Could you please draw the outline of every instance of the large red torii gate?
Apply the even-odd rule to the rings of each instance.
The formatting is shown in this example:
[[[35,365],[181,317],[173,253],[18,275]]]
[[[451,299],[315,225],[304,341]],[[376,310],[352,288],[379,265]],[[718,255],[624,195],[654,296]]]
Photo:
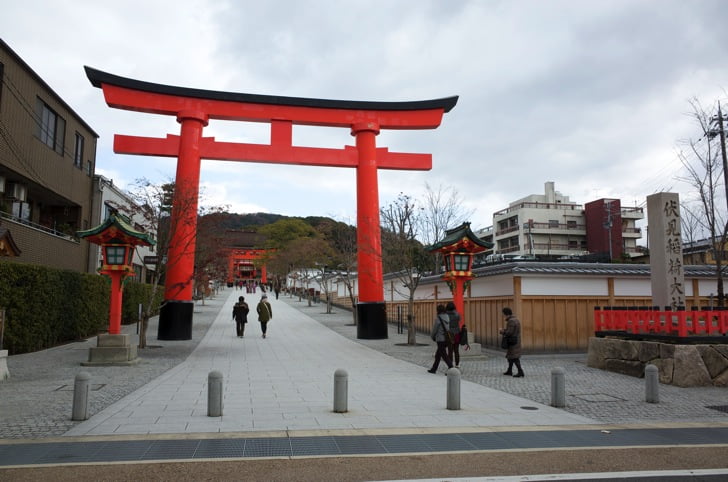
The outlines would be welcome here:
[[[114,153],[174,157],[178,157],[172,213],[173,224],[169,249],[165,288],[165,300],[160,313],[158,338],[165,340],[186,340],[192,337],[192,285],[201,158],[207,159],[357,168],[357,225],[359,302],[357,308],[358,320],[357,337],[369,339],[387,338],[387,331],[382,272],[377,169],[430,170],[432,165],[432,154],[399,153],[376,147],[375,139],[381,129],[433,129],[439,126],[443,115],[456,105],[458,97],[408,102],[367,102],[271,96],[203,90],[157,84],[121,77],[85,66],[86,73],[93,86],[101,88],[109,107],[140,112],[175,116],[181,126],[180,136],[170,135],[160,138],[114,135]],[[211,119],[271,123],[271,144],[220,142],[211,137],[202,137],[202,131]],[[357,146],[346,146],[342,149],[292,146],[292,128],[293,124],[349,128]]]

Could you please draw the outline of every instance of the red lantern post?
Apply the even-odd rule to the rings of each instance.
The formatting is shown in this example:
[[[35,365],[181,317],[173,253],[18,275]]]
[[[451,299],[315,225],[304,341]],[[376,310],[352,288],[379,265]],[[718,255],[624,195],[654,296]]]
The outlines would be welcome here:
[[[472,266],[473,255],[493,247],[493,243],[483,241],[471,231],[469,221],[460,226],[446,231],[444,239],[429,248],[429,252],[440,252],[444,258],[445,268],[443,278],[447,283],[453,295],[453,302],[458,312],[461,316],[460,322],[461,326],[465,323],[464,302],[464,295],[468,282],[473,279]]]
[[[148,235],[135,230],[119,214],[112,214],[105,222],[95,228],[77,233],[80,238],[86,238],[89,242],[102,245],[102,265],[98,272],[111,278],[111,287],[109,309],[109,326],[108,335],[99,335],[98,340],[98,346],[91,349],[88,365],[127,363],[136,359],[136,350],[129,346],[128,335],[122,335],[120,330],[123,294],[123,282],[126,277],[134,274],[133,263],[134,248],[139,245],[148,246],[156,244]]]

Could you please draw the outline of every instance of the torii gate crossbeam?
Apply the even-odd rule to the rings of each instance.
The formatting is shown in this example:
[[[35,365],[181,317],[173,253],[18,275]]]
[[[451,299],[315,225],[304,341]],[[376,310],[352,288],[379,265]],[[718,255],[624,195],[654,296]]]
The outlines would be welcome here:
[[[439,126],[443,115],[455,106],[459,97],[409,102],[366,102],[272,96],[201,90],[150,83],[122,77],[85,67],[88,78],[94,86],[102,89],[109,107],[140,112],[175,116],[181,125],[180,134],[157,138],[115,135],[113,150],[117,153],[178,158],[172,214],[172,242],[169,247],[165,289],[165,301],[160,314],[158,338],[168,340],[192,339],[192,286],[201,159],[205,159],[355,168],[357,172],[357,260],[359,299],[357,337],[368,339],[387,338],[386,313],[384,300],[378,191],[378,169],[429,170],[432,166],[431,154],[399,153],[376,147],[376,137],[382,129],[433,129]],[[220,142],[201,134],[211,119],[270,123],[271,127],[271,144]],[[342,149],[304,147],[291,145],[293,124],[349,128],[357,146],[346,146]]]

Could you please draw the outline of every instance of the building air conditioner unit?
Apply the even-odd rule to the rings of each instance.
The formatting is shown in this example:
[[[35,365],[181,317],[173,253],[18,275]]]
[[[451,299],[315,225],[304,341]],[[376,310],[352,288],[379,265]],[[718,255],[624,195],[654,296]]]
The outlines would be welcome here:
[[[7,183],[6,188],[5,194],[7,198],[17,201],[25,202],[26,198],[27,190],[25,185],[17,183]]]

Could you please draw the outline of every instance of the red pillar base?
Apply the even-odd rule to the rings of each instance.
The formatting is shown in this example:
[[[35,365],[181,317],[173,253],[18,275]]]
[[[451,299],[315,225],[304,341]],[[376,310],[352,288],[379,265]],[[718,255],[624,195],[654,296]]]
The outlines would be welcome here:
[[[369,302],[367,303],[358,303],[356,308],[357,310],[357,339],[387,339],[388,337],[386,310],[386,304],[383,302]]]
[[[158,330],[158,340],[192,340],[192,325],[194,301],[184,301],[168,300],[161,306],[160,310]]]

